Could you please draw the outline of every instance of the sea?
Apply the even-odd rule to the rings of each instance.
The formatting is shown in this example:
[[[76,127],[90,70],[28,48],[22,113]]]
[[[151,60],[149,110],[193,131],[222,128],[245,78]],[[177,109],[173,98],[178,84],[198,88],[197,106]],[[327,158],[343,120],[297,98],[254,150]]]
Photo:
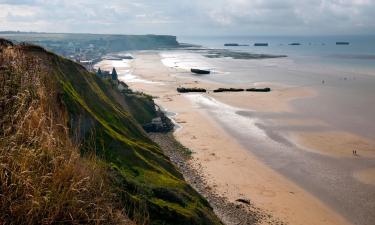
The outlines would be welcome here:
[[[356,67],[375,68],[375,35],[348,35],[346,36],[247,36],[233,36],[235,37],[226,36],[210,37],[184,36],[177,38],[180,43],[191,43],[214,49],[219,48],[263,54],[273,54],[286,55],[298,62],[316,62],[326,64],[334,64],[346,67]],[[249,46],[228,47],[224,46],[225,43],[236,43]],[[254,46],[255,43],[267,43],[269,46]],[[349,45],[336,45],[336,42],[349,42]],[[297,43],[301,45],[289,45],[293,43]]]

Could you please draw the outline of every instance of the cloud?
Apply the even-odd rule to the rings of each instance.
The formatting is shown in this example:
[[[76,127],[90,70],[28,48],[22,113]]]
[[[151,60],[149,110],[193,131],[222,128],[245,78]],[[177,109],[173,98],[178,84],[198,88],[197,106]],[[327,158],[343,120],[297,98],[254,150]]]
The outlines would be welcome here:
[[[375,9],[375,0],[241,0],[165,0],[161,1],[147,0],[59,0],[0,0],[0,30],[27,30],[61,32],[123,33],[149,33],[200,34],[205,35],[216,34],[301,34],[375,33],[375,20],[373,16]]]

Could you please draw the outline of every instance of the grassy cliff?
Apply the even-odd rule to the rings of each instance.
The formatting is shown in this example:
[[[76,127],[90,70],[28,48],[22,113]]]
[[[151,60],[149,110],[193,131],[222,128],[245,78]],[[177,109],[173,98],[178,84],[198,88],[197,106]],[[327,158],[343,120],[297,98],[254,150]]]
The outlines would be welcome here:
[[[107,53],[134,50],[141,50],[179,47],[176,36],[164,35],[121,35],[99,34],[78,34],[56,33],[49,33],[5,32],[0,32],[0,37],[18,42],[26,42],[36,44],[66,57],[70,57],[72,55],[79,55],[83,54],[87,59],[95,59]]]
[[[0,222],[13,224],[32,223],[98,223],[111,224],[132,223],[128,219],[140,224],[220,224],[206,200],[187,184],[182,176],[163,153],[160,148],[147,137],[129,109],[135,105],[142,111],[142,102],[131,102],[115,89],[110,82],[97,77],[72,61],[59,57],[37,46],[27,45],[16,45],[4,40],[0,40],[0,118],[1,122],[0,133]]]

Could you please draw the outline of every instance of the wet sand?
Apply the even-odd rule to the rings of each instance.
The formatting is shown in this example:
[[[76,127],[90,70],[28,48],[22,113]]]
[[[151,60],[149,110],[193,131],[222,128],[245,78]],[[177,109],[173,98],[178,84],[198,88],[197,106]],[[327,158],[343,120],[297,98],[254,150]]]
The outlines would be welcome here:
[[[360,171],[366,170],[375,166],[375,162],[373,158],[373,149],[368,149],[366,156],[363,149],[359,151],[358,155],[352,155],[351,150],[343,158],[341,146],[343,142],[350,142],[351,140],[339,139],[344,137],[357,138],[352,134],[343,136],[343,133],[336,133],[329,131],[330,127],[326,126],[310,126],[306,124],[283,126],[279,127],[275,120],[282,120],[286,116],[270,116],[270,114],[266,114],[268,119],[261,118],[262,114],[244,114],[243,110],[241,114],[246,116],[254,122],[243,125],[241,120],[233,118],[231,123],[226,122],[219,116],[224,112],[219,108],[214,107],[209,110],[209,114],[215,118],[220,124],[224,124],[225,130],[238,140],[240,144],[250,151],[259,159],[273,169],[318,198],[327,205],[355,224],[374,224],[374,213],[375,205],[373,200],[375,197],[375,187],[366,181],[371,180],[372,173],[367,173],[359,178],[353,175]],[[297,143],[288,136],[299,135],[303,132],[309,131],[309,137],[312,137],[311,133],[317,133],[324,137],[327,133],[328,139],[324,138],[323,140],[311,138],[307,138],[305,143],[303,142]],[[307,145],[311,142],[315,144],[313,148],[307,149]],[[368,140],[361,138],[360,140],[367,145]],[[327,142],[331,144],[327,149],[326,145]],[[254,127],[258,128],[254,132]]]
[[[353,151],[353,150],[357,151],[355,152],[354,157],[358,157],[375,158],[375,142],[357,135],[346,132],[333,131],[319,132],[305,132],[301,131],[293,135],[296,143],[301,145],[304,149],[330,156],[339,157],[346,157],[353,158]]]
[[[323,165],[327,162],[325,156],[317,155],[306,150],[295,150],[293,143],[276,133],[272,134],[268,128],[275,124],[294,127],[308,127],[314,124],[318,124],[317,129],[327,129],[324,122],[315,123],[313,119],[299,118],[293,115],[293,110],[287,102],[297,98],[314,97],[314,91],[304,88],[300,90],[278,87],[279,90],[269,93],[227,93],[200,95],[180,95],[175,91],[178,86],[195,86],[213,88],[219,87],[224,85],[213,82],[202,81],[198,78],[184,77],[177,71],[166,67],[161,63],[159,55],[155,53],[136,53],[136,59],[132,63],[132,73],[144,80],[153,81],[158,83],[136,82],[129,83],[131,87],[157,97],[156,101],[164,108],[178,114],[173,119],[184,127],[174,134],[179,141],[193,151],[193,164],[200,170],[207,181],[216,192],[232,201],[238,198],[248,198],[258,207],[269,212],[275,217],[291,224],[349,224],[344,218],[337,213],[336,203],[330,204],[325,198],[331,198],[329,194],[321,196],[315,191],[305,188],[310,184],[300,177],[311,174],[297,163],[288,164],[287,156],[275,151],[275,146],[267,146],[268,142],[282,146],[291,154],[296,151],[301,153],[298,157],[292,158],[309,165],[305,154],[312,154]],[[250,127],[243,127],[253,132],[249,137],[249,132],[239,133],[228,125],[227,116],[214,104],[217,98],[219,104],[230,105],[229,115],[242,120],[254,117],[259,119],[251,120]],[[324,171],[323,167],[314,171],[318,178]],[[324,181],[312,180],[313,189]],[[270,124],[263,125],[258,121],[266,121]],[[286,134],[299,131],[291,129]],[[274,149],[267,151],[262,151],[262,149]],[[298,172],[293,174],[290,170]],[[353,178],[353,173],[348,177]]]
[[[370,168],[372,169],[367,169],[360,171],[356,172],[353,176],[361,182],[370,185],[374,185],[375,187],[375,168]]]
[[[313,97],[317,94],[314,91],[308,88],[301,87],[297,88],[289,88],[278,85],[276,90],[266,93],[239,92],[237,93],[214,93],[210,95],[219,101],[238,108],[249,109],[260,112],[264,111],[271,112],[291,112],[292,109],[289,103],[291,100],[301,98]],[[275,85],[267,83],[257,83],[256,86],[261,87],[269,87],[274,90]]]
[[[189,109],[189,112],[180,112],[177,121],[183,122],[184,128],[176,134],[177,139],[183,144],[194,151],[193,160],[196,167],[200,169],[213,189],[230,200],[234,201],[239,198],[250,199],[254,204],[277,218],[290,224],[347,224],[343,219],[311,195],[271,169],[265,164],[235,141],[224,129],[217,124],[204,109],[195,109],[194,107]],[[183,105],[185,109],[189,102]],[[183,101],[176,99],[180,102],[184,103]]]

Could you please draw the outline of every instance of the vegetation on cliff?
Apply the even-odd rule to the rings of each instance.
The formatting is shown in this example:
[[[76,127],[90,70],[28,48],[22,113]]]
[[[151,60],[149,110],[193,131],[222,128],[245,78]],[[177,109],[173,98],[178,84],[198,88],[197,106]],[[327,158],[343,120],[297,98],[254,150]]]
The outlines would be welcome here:
[[[180,46],[175,36],[163,35],[122,35],[100,34],[71,34],[57,33],[13,32],[0,32],[0,37],[12,40],[18,42],[27,42],[41,46],[55,53],[78,61],[81,60],[87,61],[88,60],[97,61],[103,56],[109,53],[116,52],[134,50],[141,50],[179,47]]]
[[[206,200],[187,184],[174,166],[157,145],[148,138],[132,114],[136,114],[138,110],[126,110],[126,107],[131,107],[135,104],[128,101],[113,85],[110,80],[104,80],[88,72],[80,65],[46,51],[41,47],[29,45],[15,45],[5,40],[0,40],[0,223],[17,224],[48,223],[67,223],[122,224],[132,223],[145,224],[220,224]]]

